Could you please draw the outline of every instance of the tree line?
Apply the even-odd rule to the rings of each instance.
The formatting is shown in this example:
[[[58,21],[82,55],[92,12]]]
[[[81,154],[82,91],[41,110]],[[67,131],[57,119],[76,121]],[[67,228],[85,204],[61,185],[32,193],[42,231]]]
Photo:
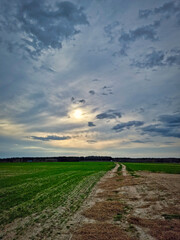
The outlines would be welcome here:
[[[59,156],[57,157],[20,157],[4,158],[0,158],[0,162],[81,162],[92,161],[97,162],[101,161],[126,162],[148,163],[180,163],[180,158],[130,158],[124,157],[118,158],[114,158],[110,156],[86,156],[88,157],[80,156]]]

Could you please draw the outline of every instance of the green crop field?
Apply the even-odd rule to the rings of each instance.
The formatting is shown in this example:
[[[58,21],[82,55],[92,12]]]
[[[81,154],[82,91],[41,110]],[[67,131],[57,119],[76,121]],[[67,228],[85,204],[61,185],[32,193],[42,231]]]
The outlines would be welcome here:
[[[157,172],[161,172],[175,174],[180,174],[180,164],[168,163],[169,164],[165,163],[124,163],[124,165],[126,165],[127,170],[130,171],[144,171]]]
[[[29,217],[35,219],[40,222],[45,221],[53,216],[58,212],[59,214],[57,218],[59,223],[68,221],[68,219],[80,206],[89,193],[92,188],[99,179],[104,175],[106,171],[110,170],[116,164],[109,162],[79,162],[73,163],[71,162],[67,163],[0,163],[0,225],[3,226],[14,221],[15,219]]]

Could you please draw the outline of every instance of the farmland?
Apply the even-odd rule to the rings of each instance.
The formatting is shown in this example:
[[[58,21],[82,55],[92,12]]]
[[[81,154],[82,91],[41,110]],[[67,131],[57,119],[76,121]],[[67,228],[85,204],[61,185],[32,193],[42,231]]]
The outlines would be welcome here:
[[[89,239],[108,240],[135,240],[153,239],[151,237],[160,240],[175,239],[179,239],[180,213],[180,207],[178,203],[180,184],[180,175],[174,173],[180,173],[180,164],[139,163],[124,163],[123,165],[111,162],[68,162],[34,163],[0,163],[0,222],[1,228],[0,239],[7,240],[40,240],[55,239],[66,240],[70,239],[75,240],[85,240]]]
[[[124,163],[124,165],[126,165],[127,170],[130,171],[142,171],[157,172],[161,172],[175,174],[180,174],[180,164],[176,164],[168,163],[167,164],[163,163],[164,164],[158,163]]]
[[[0,237],[4,239],[18,239],[19,236],[23,235],[26,230],[31,225],[34,231],[33,225],[38,223],[42,225],[42,223],[46,224],[46,230],[51,228],[53,224],[60,228],[69,218],[74,212],[76,212],[95,184],[104,174],[114,166],[114,163],[108,162],[81,162],[77,163],[0,163],[0,223],[2,228],[6,229],[11,224],[14,231],[9,234],[8,230],[3,230]],[[44,229],[39,227],[38,232],[40,239]],[[49,234],[51,231],[45,231]]]

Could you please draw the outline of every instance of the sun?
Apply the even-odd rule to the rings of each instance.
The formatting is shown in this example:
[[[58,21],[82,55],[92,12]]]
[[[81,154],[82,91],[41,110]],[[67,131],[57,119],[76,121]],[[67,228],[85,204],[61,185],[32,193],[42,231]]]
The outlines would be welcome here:
[[[75,113],[73,114],[76,119],[81,119],[82,117],[82,110],[81,109],[77,109],[73,112]]]

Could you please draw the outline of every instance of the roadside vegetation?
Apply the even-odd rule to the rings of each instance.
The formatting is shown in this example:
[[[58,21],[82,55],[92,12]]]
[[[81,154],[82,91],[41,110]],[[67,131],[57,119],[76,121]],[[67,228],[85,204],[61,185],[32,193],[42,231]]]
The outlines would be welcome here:
[[[169,164],[163,163],[122,163],[127,166],[126,167],[126,168],[132,175],[134,171],[144,171],[157,172],[161,172],[173,174],[180,174],[180,164],[168,163]]]

